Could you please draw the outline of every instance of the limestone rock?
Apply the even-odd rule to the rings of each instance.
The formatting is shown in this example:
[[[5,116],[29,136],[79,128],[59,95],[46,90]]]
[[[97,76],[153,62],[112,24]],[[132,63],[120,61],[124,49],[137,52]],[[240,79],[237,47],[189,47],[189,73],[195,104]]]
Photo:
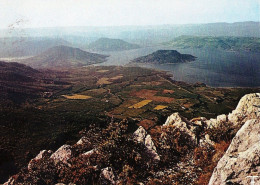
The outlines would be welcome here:
[[[15,179],[12,177],[10,177],[7,182],[6,182],[2,185],[15,185]]]
[[[158,154],[155,146],[153,141],[152,140],[151,136],[148,134],[147,133],[143,127],[141,126],[134,132],[133,137],[133,139],[137,142],[142,143],[146,146],[147,150],[151,155],[151,158],[156,161],[156,160],[160,160],[160,158]]]
[[[248,120],[241,128],[233,139],[228,149],[224,155],[220,160],[215,168],[209,183],[209,185],[234,184],[249,184],[251,179],[247,176],[254,176],[260,174],[260,119],[254,119],[252,120]],[[254,180],[258,183],[260,183],[260,178]]]
[[[32,170],[31,169],[33,163],[38,161],[42,159],[42,158],[49,157],[51,156],[52,152],[51,150],[46,151],[48,150],[44,150],[40,151],[40,153],[33,159],[31,159],[28,165],[28,170]]]
[[[177,112],[175,113],[174,113],[168,117],[164,125],[162,126],[167,126],[171,125],[175,124],[173,125],[183,124],[183,122],[187,124],[191,124],[190,123],[187,119],[183,117]]]
[[[116,181],[114,173],[111,167],[108,167],[103,169],[102,168],[100,176],[101,180],[102,181],[106,181],[101,183],[103,184],[108,184],[106,183],[111,184],[116,184]]]
[[[95,153],[97,152],[96,149],[93,149],[89,151],[82,154],[82,155],[86,157],[90,157]]]
[[[133,133],[133,139],[138,142],[143,143],[144,143],[145,139],[145,138],[147,135],[147,133],[145,129],[141,126]]]
[[[174,126],[180,130],[180,131],[185,133],[191,137],[195,142],[196,138],[196,134],[191,131],[194,130],[195,132],[196,128],[192,125],[192,123],[187,120],[187,119],[183,117],[178,113],[173,113],[172,115],[168,117],[164,125],[163,124],[163,128],[165,126],[170,126],[170,125]]]
[[[151,155],[152,153],[153,159],[154,160],[160,160],[160,158],[158,154],[157,153],[156,147],[155,146],[150,135],[147,135],[145,139],[145,145],[150,153]]]
[[[260,119],[260,93],[251,93],[253,94],[248,94],[242,97],[234,111],[228,115],[228,120],[234,124],[236,124],[240,122],[244,122],[250,119]]]
[[[72,154],[71,147],[70,145],[64,145],[60,147],[56,152],[52,154],[50,158],[54,160],[57,164],[57,162],[61,162],[65,164],[69,164],[68,163],[67,161],[71,158]]]
[[[215,144],[215,142],[211,140],[209,135],[207,134],[206,133],[205,138],[200,139],[199,145],[201,146],[199,147],[213,147]]]
[[[224,114],[217,116],[217,123],[219,124],[224,122],[224,124],[227,120],[227,116]]]
[[[213,128],[218,126],[217,121],[217,119],[210,118],[212,119],[208,120],[205,121],[207,129],[208,128]]]
[[[89,144],[90,143],[87,138],[88,137],[83,136],[76,144],[78,145]]]

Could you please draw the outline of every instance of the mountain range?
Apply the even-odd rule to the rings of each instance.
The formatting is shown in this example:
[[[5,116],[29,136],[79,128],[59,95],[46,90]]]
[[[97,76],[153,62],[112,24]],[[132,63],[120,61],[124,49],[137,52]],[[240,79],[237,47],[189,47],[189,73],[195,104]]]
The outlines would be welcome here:
[[[227,37],[221,36],[223,37],[202,36],[180,36],[169,42],[165,43],[165,45],[184,49],[185,48],[210,48],[228,50],[237,50],[235,51],[242,50],[256,52],[260,52],[260,38],[252,37]]]

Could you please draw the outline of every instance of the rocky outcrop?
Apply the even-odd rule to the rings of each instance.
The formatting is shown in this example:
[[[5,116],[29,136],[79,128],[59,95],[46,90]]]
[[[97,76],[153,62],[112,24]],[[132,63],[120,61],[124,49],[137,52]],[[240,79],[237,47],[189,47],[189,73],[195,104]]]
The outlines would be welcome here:
[[[68,164],[68,160],[70,159],[72,155],[71,146],[69,145],[64,145],[60,147],[56,152],[52,154],[50,158],[54,160],[55,162],[56,163],[61,162],[65,164]]]
[[[29,162],[28,166],[28,170],[31,170],[32,168],[33,163],[35,163],[40,160],[44,158],[49,158],[51,156],[52,152],[51,150],[46,151],[48,150],[42,150],[38,155]]]
[[[182,182],[186,184],[194,184],[198,178],[198,174],[203,173],[203,169],[197,169],[196,159],[193,155],[194,150],[199,148],[198,156],[211,154],[217,150],[215,142],[220,142],[211,135],[212,130],[221,129],[220,132],[227,126],[235,131],[239,129],[232,141],[228,149],[222,158],[224,151],[212,160],[206,161],[216,163],[219,160],[210,180],[209,185],[236,184],[250,184],[251,181],[250,176],[260,176],[260,93],[253,93],[243,97],[234,111],[228,115],[223,114],[208,120],[203,117],[195,118],[189,121],[178,113],[171,114],[162,126],[157,126],[154,130],[150,130],[150,135],[141,125],[133,134],[130,138],[128,133],[124,139],[131,142],[130,148],[134,145],[138,147],[142,145],[141,149],[146,148],[144,152],[145,160],[142,161],[141,154],[133,150],[127,150],[129,154],[137,155],[134,160],[138,159],[137,162],[148,167],[153,167],[153,163],[157,165],[159,161],[170,166],[160,168],[158,172],[151,170],[149,171],[149,175],[163,180],[165,177],[174,178],[181,174],[185,174]],[[107,143],[115,145],[115,143],[112,137],[108,142],[107,138],[93,149],[91,137],[82,137],[74,146],[64,145],[55,152],[44,150],[39,153],[36,157],[29,162],[27,172],[31,177],[42,178],[38,176],[42,172],[44,175],[47,167],[43,165],[45,169],[39,168],[35,174],[35,165],[44,164],[51,164],[53,170],[64,168],[64,172],[76,167],[76,174],[78,165],[82,167],[82,174],[81,179],[87,173],[91,179],[94,172],[95,176],[101,184],[116,184],[124,180],[126,174],[129,175],[134,168],[130,167],[127,171],[118,172],[118,168],[114,167],[111,163],[107,163],[108,159],[115,157],[107,157],[106,154],[110,152],[110,148],[106,148]],[[3,185],[10,185],[17,184],[17,176],[13,176]],[[260,178],[255,178],[256,183],[260,183]],[[119,150],[117,157],[124,153]],[[184,155],[185,158],[181,158],[177,155]],[[73,178],[66,182],[73,182]],[[54,181],[54,184],[63,181]],[[200,163],[205,161],[202,157]],[[172,159],[174,159],[171,163],[167,163]],[[105,161],[99,163],[101,159]],[[190,183],[185,182],[190,179]],[[154,140],[157,144],[155,147]],[[120,142],[125,140],[118,140]],[[174,155],[168,155],[169,153]],[[51,163],[45,163],[46,161]]]
[[[141,125],[134,133],[133,136],[133,140],[137,142],[141,143],[145,145],[149,154],[151,154],[151,159],[154,161],[159,161],[160,159],[153,141],[151,137],[145,130]]]
[[[260,93],[251,93],[253,94],[244,95],[246,96],[242,97],[234,111],[228,115],[228,120],[234,124],[245,122],[248,120],[253,119],[260,119]]]
[[[196,134],[198,126],[189,121],[178,113],[177,111],[176,113],[174,113],[168,117],[165,123],[162,127],[173,126],[184,134],[188,135],[190,138],[192,142],[197,143],[197,139]],[[163,133],[162,134],[163,136]]]
[[[250,184],[251,178],[250,180],[249,176],[258,176],[260,173],[260,120],[252,119],[254,120],[248,120],[237,133],[233,139],[228,149],[225,154],[218,163],[216,167],[210,180],[209,185],[240,184]],[[255,182],[260,183],[260,179],[255,178]]]
[[[90,143],[86,137],[84,136],[77,142],[77,146],[78,145],[90,144]]]

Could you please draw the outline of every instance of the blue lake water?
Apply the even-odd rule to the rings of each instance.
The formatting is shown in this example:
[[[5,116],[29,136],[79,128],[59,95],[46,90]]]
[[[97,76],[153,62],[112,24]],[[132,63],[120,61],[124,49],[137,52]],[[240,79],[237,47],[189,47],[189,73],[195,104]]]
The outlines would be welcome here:
[[[169,64],[143,64],[139,66],[169,71],[173,75],[173,79],[187,82],[192,83],[201,82],[205,83],[210,86],[217,87],[260,87],[260,53],[244,52],[246,51],[236,52],[232,52],[220,50],[212,49],[177,49],[180,53],[185,54],[189,54],[193,55],[197,57],[196,61],[187,63]],[[130,62],[137,57],[146,55],[151,53],[159,49],[174,49],[174,48],[159,46],[154,47],[150,47],[133,50],[125,51],[104,53],[110,55],[107,62],[100,65],[129,65]]]

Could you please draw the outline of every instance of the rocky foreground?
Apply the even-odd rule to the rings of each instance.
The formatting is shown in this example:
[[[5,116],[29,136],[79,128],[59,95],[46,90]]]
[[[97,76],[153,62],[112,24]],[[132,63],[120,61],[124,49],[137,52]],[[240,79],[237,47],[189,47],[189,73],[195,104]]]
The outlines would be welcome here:
[[[187,120],[178,113],[171,114],[163,125],[147,130],[140,126],[138,129],[133,132],[130,127],[131,121],[127,120],[117,123],[110,123],[107,127],[103,129],[93,126],[87,131],[82,131],[83,137],[73,146],[67,145],[63,145],[55,152],[44,150],[39,153],[35,158],[30,161],[27,167],[21,170],[18,174],[11,177],[4,185],[19,184],[209,184],[213,185],[228,184],[249,184],[251,180],[250,176],[260,176],[260,93],[256,93],[246,95],[242,98],[234,111],[227,115],[219,115],[217,118],[208,120],[202,117]],[[255,178],[255,182],[260,182],[260,179]]]

